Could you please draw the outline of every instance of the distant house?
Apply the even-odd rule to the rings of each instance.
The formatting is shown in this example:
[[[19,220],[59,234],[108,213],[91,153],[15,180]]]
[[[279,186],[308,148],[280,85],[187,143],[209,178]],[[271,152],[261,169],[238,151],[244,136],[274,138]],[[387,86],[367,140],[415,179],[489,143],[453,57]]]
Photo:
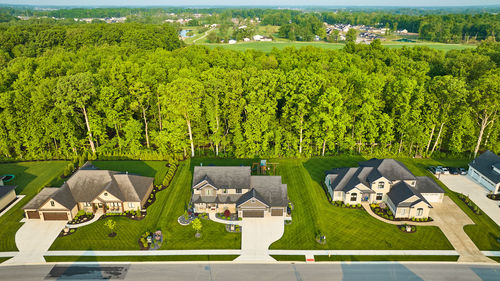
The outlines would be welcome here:
[[[59,188],[49,187],[45,188],[23,207],[26,218],[30,219],[53,220],[72,220],[79,210],[96,213],[119,212],[142,209],[148,198],[153,188],[153,182],[154,178],[135,175],[107,170],[98,170],[93,165],[86,164],[76,172]]]
[[[0,211],[7,207],[9,204],[16,200],[16,194],[15,190],[16,186],[6,186],[0,185]]]
[[[329,193],[333,201],[342,201],[347,204],[358,204],[363,202],[374,203],[386,203],[394,214],[396,218],[427,218],[432,207],[431,203],[441,203],[443,199],[444,191],[435,181],[428,177],[423,176],[419,177],[414,176],[402,163],[393,159],[373,159],[359,163],[360,167],[348,168],[337,168],[330,171],[326,172],[325,183]]]
[[[243,41],[245,42],[249,42],[250,40],[250,38],[244,38]]]
[[[233,39],[231,39],[227,42],[230,44],[236,44],[237,41]]]
[[[282,184],[280,176],[251,176],[251,170],[249,166],[237,167],[202,167],[198,166],[194,169],[191,201],[195,213],[222,213],[228,210],[232,213],[237,213],[239,217],[256,217],[279,216],[286,216],[288,203],[287,190],[286,184]]]
[[[494,153],[488,150],[479,156],[469,163],[469,167],[468,174],[472,179],[480,184],[490,191],[495,194],[500,194],[500,157]]]

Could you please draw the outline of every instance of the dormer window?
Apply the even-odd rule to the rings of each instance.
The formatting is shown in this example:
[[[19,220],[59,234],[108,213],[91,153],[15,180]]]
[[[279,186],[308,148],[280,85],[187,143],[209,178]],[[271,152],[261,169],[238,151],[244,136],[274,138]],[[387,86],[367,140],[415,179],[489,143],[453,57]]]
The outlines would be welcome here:
[[[50,204],[53,208],[55,206],[55,202],[54,201],[50,201]]]
[[[385,184],[384,182],[379,182],[378,184],[378,188],[381,189],[383,189]]]

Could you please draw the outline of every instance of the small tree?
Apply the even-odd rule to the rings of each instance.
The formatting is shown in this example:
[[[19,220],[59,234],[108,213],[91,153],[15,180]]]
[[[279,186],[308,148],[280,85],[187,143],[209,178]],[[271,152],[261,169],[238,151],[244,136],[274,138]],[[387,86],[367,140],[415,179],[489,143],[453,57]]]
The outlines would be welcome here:
[[[231,215],[231,214],[230,210],[226,209],[224,212],[224,216],[226,217],[230,217]]]
[[[195,231],[196,231],[197,237],[199,237],[199,232],[201,231],[202,227],[202,223],[200,219],[197,218],[192,221],[192,226]]]
[[[116,226],[116,222],[113,220],[107,220],[104,225],[109,228],[111,232],[110,235],[110,236],[116,234],[114,231],[114,230]]]

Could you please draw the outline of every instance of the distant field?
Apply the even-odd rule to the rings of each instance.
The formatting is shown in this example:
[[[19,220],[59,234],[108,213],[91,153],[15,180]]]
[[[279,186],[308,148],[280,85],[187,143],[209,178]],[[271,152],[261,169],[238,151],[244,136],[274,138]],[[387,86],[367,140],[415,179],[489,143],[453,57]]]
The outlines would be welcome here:
[[[243,51],[245,50],[252,49],[264,52],[270,52],[274,48],[282,49],[286,47],[294,47],[299,48],[308,46],[312,46],[320,48],[331,49],[342,49],[345,45],[341,43],[312,42],[311,42],[241,42],[243,43],[231,44],[233,45],[225,44],[210,44],[206,43],[205,45],[212,47],[221,47],[239,51]],[[468,48],[475,48],[476,46],[472,45],[454,44],[432,43],[405,43],[391,42],[382,45],[389,48],[401,48],[405,46],[409,47],[416,46],[425,46],[436,49],[445,51],[454,50],[460,50]]]

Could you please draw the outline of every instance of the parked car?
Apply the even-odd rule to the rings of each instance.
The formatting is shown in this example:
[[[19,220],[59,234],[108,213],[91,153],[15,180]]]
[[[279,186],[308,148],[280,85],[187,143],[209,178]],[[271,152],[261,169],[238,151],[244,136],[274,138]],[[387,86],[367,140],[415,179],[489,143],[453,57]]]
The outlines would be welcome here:
[[[465,168],[459,168],[460,174],[463,175],[467,175],[467,169]]]
[[[449,168],[445,167],[441,167],[443,168],[440,170],[442,170],[442,174],[449,174],[450,172],[449,173]]]
[[[443,174],[444,173],[443,168],[442,166],[437,166],[436,169],[436,174]]]
[[[458,168],[452,167],[453,168],[449,168],[449,173],[453,175],[458,175],[460,174],[460,170]]]
[[[429,167],[428,168],[428,169],[431,173],[436,174],[437,171],[435,166],[431,166]]]

